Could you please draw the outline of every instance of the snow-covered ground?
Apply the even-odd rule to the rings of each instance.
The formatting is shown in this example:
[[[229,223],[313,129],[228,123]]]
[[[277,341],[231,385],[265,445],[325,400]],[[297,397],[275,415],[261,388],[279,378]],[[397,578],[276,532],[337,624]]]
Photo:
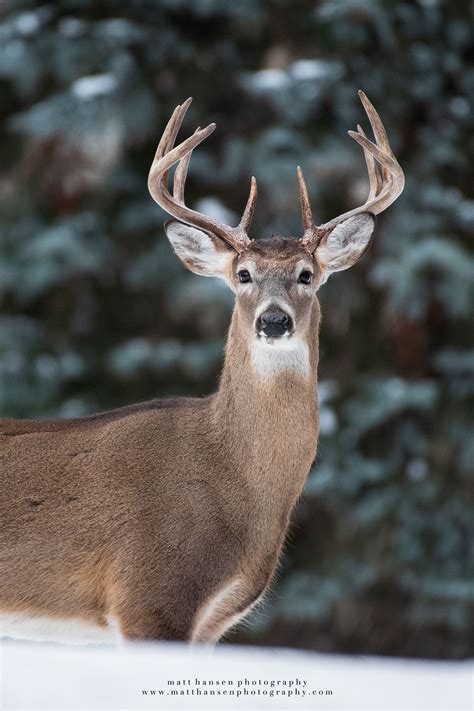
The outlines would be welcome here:
[[[472,711],[472,663],[424,662],[361,657],[340,657],[281,650],[266,650],[224,646],[209,648],[166,644],[130,645],[121,648],[92,646],[76,647],[48,644],[5,641],[0,647],[0,711],[35,709],[115,709],[284,709],[381,710]]]

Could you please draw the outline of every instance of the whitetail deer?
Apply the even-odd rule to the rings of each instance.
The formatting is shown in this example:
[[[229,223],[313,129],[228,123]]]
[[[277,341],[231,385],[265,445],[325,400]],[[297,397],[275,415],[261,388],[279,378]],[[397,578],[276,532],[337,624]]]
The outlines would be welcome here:
[[[248,202],[239,225],[233,228],[184,206],[184,186],[191,153],[215,128],[214,123],[173,147],[191,99],[176,108],[163,134],[149,174],[149,189],[156,202],[178,221],[167,222],[166,233],[178,257],[193,273],[223,278],[236,295],[223,366],[218,392],[206,398],[156,400],[82,418],[60,421],[3,420],[0,424],[1,462],[0,601],[4,635],[55,634],[61,628],[99,639],[115,625],[126,639],[216,641],[254,606],[267,588],[277,566],[290,517],[315,456],[318,435],[317,374],[320,312],[316,292],[332,272],[349,268],[367,249],[375,227],[375,215],[387,208],[403,191],[404,175],[391,149],[381,120],[366,96],[359,92],[377,142],[371,142],[361,129],[349,133],[364,149],[371,189],[365,204],[317,227],[313,222],[307,188],[300,168],[298,175],[304,230],[302,238],[269,237],[251,241],[248,234],[257,195],[256,181],[253,177]],[[176,163],[173,195],[168,191],[168,171]]]

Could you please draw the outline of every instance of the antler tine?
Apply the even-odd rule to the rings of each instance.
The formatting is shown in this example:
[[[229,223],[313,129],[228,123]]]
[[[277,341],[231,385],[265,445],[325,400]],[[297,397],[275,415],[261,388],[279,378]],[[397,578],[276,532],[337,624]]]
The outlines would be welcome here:
[[[313,251],[318,245],[322,236],[326,235],[338,224],[353,216],[362,212],[369,212],[376,215],[383,211],[396,200],[403,190],[404,186],[404,174],[389,144],[387,135],[380,117],[364,92],[359,91],[359,95],[370,122],[375,138],[376,144],[369,140],[360,126],[357,127],[357,132],[349,131],[349,135],[363,147],[368,172],[370,185],[370,191],[367,199],[364,204],[345,213],[322,225],[315,227],[312,234],[305,232],[302,238],[309,249]],[[302,197],[302,205],[306,203]],[[380,165],[380,171],[376,163],[376,162]]]
[[[250,188],[249,195],[245,209],[238,227],[244,232],[247,233],[252,221],[258,192],[256,179],[253,175],[251,179],[251,184]]]
[[[297,173],[299,188],[300,203],[301,207],[302,219],[305,233],[312,232],[315,226],[314,225],[312,214],[312,210],[306,184],[302,170],[300,166],[297,166]]]
[[[391,149],[385,129],[381,120],[373,105],[363,91],[359,89],[358,93],[370,123],[375,139],[376,144],[388,155],[394,158],[394,155]],[[387,179],[389,174],[385,165],[381,165],[383,179]]]
[[[367,169],[369,177],[370,189],[368,201],[376,197],[379,193],[382,187],[382,179],[375,160],[372,154],[368,150],[364,148],[364,156],[366,161]],[[367,137],[361,126],[358,123],[357,128],[358,133],[363,136]]]
[[[215,124],[211,124],[203,129],[197,129],[194,134],[177,146],[173,147],[178,132],[191,102],[190,97],[186,102],[176,107],[166,127],[158,146],[148,177],[148,187],[153,198],[163,209],[176,219],[214,234],[228,243],[239,253],[245,249],[250,242],[247,231],[253,213],[256,197],[256,182],[253,178],[248,202],[241,221],[237,227],[231,227],[209,216],[204,215],[187,207],[184,202],[184,187],[192,151],[215,130]],[[168,171],[176,162],[180,162],[175,172],[173,195],[168,192],[167,181]]]
[[[325,235],[325,231],[321,229],[314,224],[309,196],[306,183],[304,177],[301,167],[297,165],[297,172],[302,218],[304,229],[302,240],[303,244],[310,249],[314,250],[322,237]]]
[[[193,151],[192,150],[180,160],[174,174],[173,193],[174,198],[180,203],[184,205],[184,189],[189,166]],[[201,130],[201,127],[197,127],[195,134]]]
[[[396,200],[403,190],[404,186],[404,175],[400,166],[395,158],[382,151],[379,147],[364,136],[353,131],[348,131],[349,135],[353,138],[378,161],[382,168],[382,188],[377,197],[368,202],[358,210],[371,212],[375,215],[380,213]]]
[[[210,135],[215,129],[215,124],[211,124],[195,133],[176,147],[163,155],[158,154],[155,158],[150,170],[149,179],[149,188],[152,193],[152,196],[156,199],[155,193],[159,193],[159,189],[163,186],[153,184],[154,180],[161,182],[162,177],[170,168],[174,164],[183,158]]]
[[[395,157],[391,149],[385,129],[379,115],[375,109],[375,108],[363,90],[359,90],[358,93],[365,110],[375,137],[377,145],[379,145],[382,150],[393,158]]]
[[[174,175],[173,190],[173,196],[178,202],[184,205],[184,189],[191,157],[193,151],[191,150],[188,154],[181,159],[177,167]]]
[[[162,157],[166,151],[170,137],[176,123],[177,117],[181,109],[181,105],[178,105],[175,109],[167,124],[160,140],[155,154],[155,158]]]
[[[178,105],[173,113],[169,126],[169,132],[165,129],[160,146],[162,143],[162,151],[161,155],[163,156],[170,152],[174,146],[177,136],[189,107],[192,102],[192,97],[189,97],[182,105]],[[164,188],[167,189],[168,170],[161,175],[161,181]]]

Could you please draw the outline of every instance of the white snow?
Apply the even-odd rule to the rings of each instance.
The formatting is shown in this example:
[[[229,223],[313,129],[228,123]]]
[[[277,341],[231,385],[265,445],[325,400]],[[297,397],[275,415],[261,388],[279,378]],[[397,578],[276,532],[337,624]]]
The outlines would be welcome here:
[[[320,404],[325,404],[330,401],[334,399],[338,394],[339,390],[339,386],[335,381],[331,380],[320,380],[318,383],[318,400]]]
[[[290,68],[290,71],[294,78],[298,80],[312,80],[325,78],[328,74],[328,63],[325,61],[315,59],[309,60],[299,60],[293,63]]]
[[[428,464],[426,460],[420,457],[415,457],[408,461],[406,468],[406,473],[409,479],[413,481],[421,481],[427,477],[429,473],[429,468]]]
[[[258,91],[271,92],[284,90],[290,88],[294,82],[306,82],[310,81],[315,82],[326,80],[330,78],[335,79],[341,76],[343,70],[339,63],[333,61],[329,62],[324,60],[314,59],[305,59],[293,62],[284,69],[278,68],[266,68],[246,75],[244,82],[249,88]]]
[[[15,21],[15,26],[17,30],[21,35],[26,36],[30,36],[38,32],[40,28],[41,24],[38,14],[33,12],[26,12],[19,14]]]
[[[254,89],[262,91],[271,91],[286,88],[288,84],[288,76],[286,72],[280,69],[269,68],[269,69],[260,70],[248,76],[248,84]]]
[[[336,415],[333,409],[326,406],[320,406],[320,434],[328,436],[334,434],[338,428],[338,420]]]
[[[75,96],[82,100],[86,100],[91,99],[97,96],[109,94],[113,92],[117,87],[118,83],[116,78],[111,74],[106,73],[102,74],[91,75],[82,77],[73,82],[71,89]]]
[[[339,711],[450,711],[469,711],[472,707],[471,677],[473,664],[466,662],[428,662],[392,659],[332,656],[281,650],[220,646],[214,648],[161,644],[77,648],[42,644],[26,644],[9,641],[0,646],[1,682],[0,708],[4,711],[33,709],[53,711],[57,709],[207,709],[332,709]]]

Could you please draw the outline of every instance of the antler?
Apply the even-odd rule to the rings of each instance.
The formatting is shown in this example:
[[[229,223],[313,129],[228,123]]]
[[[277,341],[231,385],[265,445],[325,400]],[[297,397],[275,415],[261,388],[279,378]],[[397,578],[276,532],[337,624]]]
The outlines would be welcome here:
[[[183,104],[176,107],[165,129],[159,144],[149,173],[148,182],[149,191],[154,199],[165,211],[180,221],[212,233],[225,241],[240,253],[249,245],[250,239],[247,233],[253,216],[257,194],[257,185],[255,177],[252,177],[249,197],[241,221],[237,227],[231,227],[209,216],[202,214],[187,207],[184,202],[184,188],[189,164],[193,150],[213,132],[216,126],[214,122],[203,129],[198,128],[195,133],[180,144],[174,148],[176,137],[193,98],[188,98]],[[174,174],[173,196],[168,189],[168,171],[175,163],[179,163]]]
[[[297,168],[304,230],[302,240],[305,246],[312,252],[316,249],[322,238],[330,232],[336,225],[350,217],[362,212],[369,212],[375,215],[379,214],[395,201],[402,192],[404,187],[404,174],[392,151],[382,122],[376,110],[363,91],[358,93],[370,122],[375,138],[375,144],[367,138],[362,128],[358,125],[357,132],[348,131],[349,135],[357,141],[363,148],[369,177],[370,189],[367,201],[361,206],[347,212],[322,225],[316,226],[313,221],[311,208],[305,181],[300,167]]]

